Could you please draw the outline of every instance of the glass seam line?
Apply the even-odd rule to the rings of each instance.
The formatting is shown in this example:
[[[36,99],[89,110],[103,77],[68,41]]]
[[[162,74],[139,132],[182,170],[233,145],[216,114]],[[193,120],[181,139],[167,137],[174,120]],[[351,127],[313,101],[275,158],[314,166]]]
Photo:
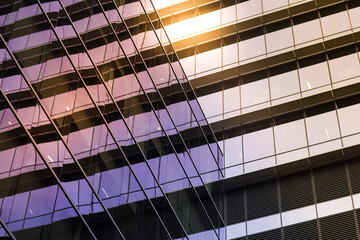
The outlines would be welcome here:
[[[103,85],[112,101],[121,117],[122,118],[125,125],[132,138],[136,144],[144,159],[146,164],[159,187],[161,191],[177,219],[177,220],[182,228],[182,229],[186,236],[187,236],[187,234],[180,220],[177,216],[175,211],[172,206],[165,192],[162,188],[160,183],[157,179],[155,174],[148,163],[148,161],[144,153],[135,137],[131,131],[130,128],[126,122],[124,117],[121,111],[112,95],[107,87],[103,78],[100,72],[88,51],[87,47],[86,46],[72,22],[70,16],[69,16],[67,11],[61,2],[60,3],[65,13],[68,18],[73,29],[85,50],[101,81],[102,86]],[[138,79],[139,84],[144,92],[146,94],[139,80]],[[101,9],[103,9],[102,5],[99,3]],[[125,51],[122,49],[123,52],[126,57]],[[159,120],[158,118],[159,125],[160,124],[161,124]],[[189,178],[187,177],[189,182],[190,182]],[[134,74],[136,75],[135,71]],[[155,112],[154,115],[156,116]],[[106,16],[105,17],[107,20]]]
[[[189,103],[190,101],[187,96],[176,74],[169,57],[164,48],[157,34],[156,33],[155,28],[151,20],[142,3],[141,0],[139,0],[140,3],[151,26],[153,31],[154,31],[156,37],[159,42],[163,52],[167,59],[179,85],[182,91],[185,96],[190,109],[194,116],[199,126],[206,141],[208,146],[210,145],[207,138],[206,137],[201,125],[200,125],[198,120],[193,110],[193,109]],[[197,103],[199,105],[205,120],[211,131],[211,133],[216,141],[217,143],[217,140],[213,131],[205,116],[199,103],[197,100],[196,95],[194,99]],[[222,169],[219,165],[217,161],[215,161],[223,177],[224,177],[221,170]],[[194,89],[192,88],[190,83],[188,79],[187,82],[191,88],[191,90],[194,94],[195,95]],[[157,87],[155,86],[156,90],[158,91],[160,96],[163,102],[163,99]],[[214,158],[216,159],[213,152],[211,148],[209,147],[210,150]],[[181,135],[180,136],[184,145],[186,146],[184,141]],[[177,59],[176,59],[179,63],[180,67],[181,65],[179,60],[177,56],[177,55],[176,55]],[[172,117],[171,119],[175,127],[176,128],[177,128],[173,121]],[[218,143],[217,144],[217,149],[220,150]],[[169,113],[167,108],[164,109]],[[170,43],[171,45],[171,43],[168,37],[169,44]],[[176,54],[176,53],[174,49],[173,50],[175,54]],[[184,72],[182,68],[182,66],[181,68],[184,74]],[[183,75],[186,77],[186,74]],[[221,150],[220,153],[222,153]],[[155,8],[154,9],[156,12]],[[165,30],[164,31],[166,34]],[[222,220],[224,223],[223,219]]]
[[[120,230],[103,203],[101,199],[93,187],[88,178],[86,174],[79,163],[77,159],[66,142],[50,115],[42,103],[38,95],[22,70],[21,67],[13,54],[10,49],[6,46],[7,50],[11,56],[11,57],[24,78],[30,90],[34,96],[44,112],[50,123],[54,129],[56,133],[60,138],[66,149],[69,153],[72,159],[76,165],[83,176],[85,180],[91,189],[93,193],[108,216],[118,232],[122,238],[122,239],[126,239],[125,238]],[[4,44],[6,44],[5,41],[1,35]]]
[[[107,87],[101,74],[89,53],[88,54],[87,48],[85,44],[74,26],[72,22],[71,24],[78,38],[83,46],[99,77],[107,92],[112,100],[123,120],[125,119],[121,111],[113,98],[113,97]],[[148,165],[147,160],[144,153],[132,132],[131,132],[129,127],[125,120],[124,123],[126,126],[130,134],[135,142],[147,164],[155,180],[159,186],[162,191],[165,198],[166,199],[168,199],[160,184],[153,173],[153,172],[150,166]],[[190,184],[191,184],[191,182],[186,172],[179,159],[175,150],[175,148],[173,148],[175,154],[176,154],[179,164],[181,165],[184,172]],[[72,21],[71,20],[66,9],[64,8],[62,4],[63,9],[70,21]],[[143,88],[139,80],[140,79],[137,79],[145,95],[147,96],[147,94]],[[156,113],[153,114],[156,116],[159,123],[162,127],[164,130],[164,128],[161,123],[156,114]],[[120,43],[119,44],[125,56],[127,57],[127,56]],[[138,78],[137,73],[136,75],[135,69],[132,69],[137,78]],[[152,105],[150,100],[151,99],[147,98],[148,102]],[[102,9],[104,8],[103,7],[100,2],[99,4],[101,8]],[[168,136],[167,135],[169,143],[172,144]],[[168,202],[172,209],[172,207],[169,200],[167,200]],[[197,193],[193,186],[191,187],[193,188],[195,193],[198,194]],[[197,195],[199,199],[199,200],[202,204],[200,197]],[[178,218],[175,212],[175,210],[173,210],[176,217]],[[178,220],[181,226],[183,227],[180,221],[181,220]],[[203,207],[205,212],[207,213],[205,207]],[[186,234],[187,236],[187,234],[184,228],[183,230]],[[107,18],[104,12],[103,12],[105,16],[106,20]],[[130,63],[128,64],[132,67]],[[121,19],[123,20],[121,16],[120,14]],[[154,107],[153,110],[155,112]],[[164,132],[166,134],[165,129]],[[129,36],[131,37],[130,33]]]
[[[179,134],[181,140],[197,172],[203,184],[205,185],[200,173],[198,171],[194,162],[193,161],[188,149],[183,138],[179,132],[167,108],[162,96],[159,91],[157,87],[149,73],[148,69],[145,71],[147,71],[154,86],[161,100],[165,107],[164,109],[168,114],[174,127]],[[205,187],[206,191],[207,191],[214,206],[223,223],[225,224],[223,219],[211,195],[207,188]],[[179,85],[181,85],[177,77],[173,68],[172,67],[170,60],[166,54],[165,50],[164,52],[171,67]],[[207,144],[214,158],[215,159],[216,159],[210,147],[206,137],[204,136],[203,136],[207,142]],[[143,58],[140,54],[137,48],[136,49],[144,65],[146,66],[145,62]],[[191,108],[191,106],[188,101],[188,99],[187,98],[187,102],[195,118],[197,118],[196,117]],[[145,13],[149,21],[148,15],[145,10],[141,2],[140,3]],[[216,160],[215,161],[218,167],[218,171],[222,171],[218,164]],[[162,47],[162,45],[155,31],[155,34],[160,44]],[[202,127],[196,119],[200,129],[202,130]],[[174,149],[175,149],[168,136],[167,134],[169,141]],[[135,44],[131,35],[130,37],[131,39],[134,45],[136,45]],[[125,27],[127,28],[126,23],[122,21]],[[154,32],[154,30],[153,26],[151,21],[150,23]],[[182,93],[186,96],[185,92]]]
[[[121,117],[127,129],[138,148],[141,154],[145,160],[145,162],[158,186],[167,202],[172,210],[178,222],[182,228],[182,230],[185,234],[187,237],[187,234],[180,220],[176,214],[176,212],[173,208],[165,192],[161,186],[160,182],[157,179],[155,174],[148,163],[148,161],[144,153],[135,137],[130,129],[130,128],[125,120],[125,118],[122,113],[116,102],[106,85],[104,79],[88,51],[87,47],[86,46],[75,27],[67,11],[61,2],[60,0],[59,2],[67,17],[68,18],[73,29],[85,50],[85,51],[98,75],[102,85],[103,85],[112,101]],[[101,4],[99,4],[101,9],[103,9]],[[126,57],[125,51],[122,50],[123,52]],[[142,88],[142,86],[139,80],[139,84]],[[159,123],[161,122],[158,119]],[[190,182],[189,178],[188,181]],[[144,89],[143,90],[145,93]]]
[[[92,97],[86,84],[71,58],[61,39],[59,37],[52,23],[44,10],[41,5],[40,0],[37,0],[38,3],[43,13],[46,18],[63,49],[66,53],[67,56],[71,64],[83,85],[84,85],[84,88],[89,96],[97,111],[101,117],[104,122],[105,125],[114,141],[127,163],[134,177],[148,200],[160,222],[169,237],[170,237],[171,240],[172,238],[160,216],[157,211],[140,182],[140,181],[136,175],[130,163],[122,149],[116,140],[116,139],[104,117],[96,103]]]
[[[173,51],[177,61],[178,61],[182,71],[193,93],[195,93],[195,92],[189,80],[188,80],[184,70],[180,62],[178,55],[165,30],[164,29],[164,33]],[[159,16],[157,11],[153,4],[152,0],[150,0],[150,2],[158,19],[159,19],[159,24],[160,22],[162,28],[165,29],[161,19]],[[200,108],[200,109],[208,126],[210,127],[210,130],[215,140],[216,140],[216,137],[205,116],[203,111],[201,107]],[[189,101],[189,100],[185,92],[176,75],[175,73],[175,76],[187,100]],[[160,44],[160,45],[168,60],[169,62],[170,60],[162,44]],[[206,140],[208,143],[208,141],[203,130],[201,125],[199,123],[199,125]],[[189,106],[193,113],[197,122],[198,122],[198,120],[190,104],[189,105]],[[145,13],[148,19],[149,19],[149,17],[145,10]],[[200,105],[197,99],[198,98],[195,98],[196,102]],[[153,30],[154,28],[152,23],[150,20],[150,25],[151,23]],[[171,62],[170,61],[170,65],[173,70],[173,68]],[[221,151],[218,144],[217,145],[217,146],[221,153]],[[220,170],[221,174],[223,173]],[[138,0],[140,1],[142,0]]]
[[[10,230],[6,224],[2,219],[0,216],[0,224],[5,230],[8,235],[14,240],[16,240],[16,238]]]
[[[94,194],[102,207],[103,207],[114,224],[116,229],[117,228],[118,228],[114,221],[111,217],[110,214],[105,207],[100,198],[94,189],[89,180],[87,176],[74,155],[67,144],[47,111],[41,101],[31,84],[22,70],[18,62],[13,54],[7,45],[1,34],[0,33],[0,37],[4,44],[9,54],[15,63],[17,67],[31,91],[34,96],[38,102],[54,129],[72,158],[74,162],[79,169]],[[125,239],[123,235],[119,229],[116,230],[118,230],[120,235]]]
[[[97,239],[96,237],[83,217],[78,210],[75,205],[70,198],[68,194],[60,182],[59,178],[58,178],[53,170],[45,159],[42,153],[39,149],[35,141],[32,137],[29,132],[24,125],[15,110],[10,101],[3,92],[0,88],[0,92],[6,101],[15,117],[23,129],[33,145],[37,152],[40,156],[44,163],[51,173],[57,182],[59,186],[77,214],[88,229],[93,238],[93,239]],[[0,36],[3,41],[2,35],[0,35]]]
[[[116,33],[112,26],[110,25],[115,37],[116,37],[121,49],[122,49],[127,60],[129,65],[132,69],[136,78],[140,85],[148,101],[151,106],[155,116],[156,117],[166,136],[176,155],[179,163],[182,167],[184,171],[185,174],[187,175],[186,171],[185,171],[181,162],[179,159],[175,149],[163,126],[161,122],[156,114],[155,108],[154,108],[152,103],[145,90],[140,83],[140,81],[136,72],[129,59],[125,53],[120,42]],[[200,202],[205,211],[206,214],[218,238],[220,238],[219,237],[215,230],[215,227],[212,222],[210,217],[207,212],[199,196],[199,198]],[[108,23],[109,23],[109,19],[108,19],[104,10],[100,2],[98,0],[98,4],[102,7],[103,13]],[[154,83],[150,74],[149,73],[145,63],[144,63],[147,70],[147,72],[154,86],[156,87]],[[135,49],[138,51],[137,47],[136,46],[132,40]],[[118,14],[123,21],[121,14],[120,16],[120,14],[117,9]],[[169,113],[168,112],[170,120],[172,118],[171,117]],[[165,110],[166,108],[166,104],[162,101],[165,106]],[[131,39],[133,40],[131,35],[129,34]],[[216,210],[218,211],[216,207],[216,205],[214,205]],[[158,93],[161,99],[162,98],[160,94]],[[195,191],[196,195],[198,196],[197,192]],[[141,55],[140,54],[141,59],[143,59]],[[180,137],[181,139],[181,135],[178,133]],[[186,145],[184,149],[187,149]],[[189,157],[191,158],[191,156],[189,153]],[[218,217],[221,217],[220,213]],[[212,199],[210,194],[209,197]],[[189,181],[191,185],[191,181],[189,180]],[[207,189],[205,185],[203,186]],[[197,170],[196,166],[195,169]],[[199,177],[201,178],[200,174]]]

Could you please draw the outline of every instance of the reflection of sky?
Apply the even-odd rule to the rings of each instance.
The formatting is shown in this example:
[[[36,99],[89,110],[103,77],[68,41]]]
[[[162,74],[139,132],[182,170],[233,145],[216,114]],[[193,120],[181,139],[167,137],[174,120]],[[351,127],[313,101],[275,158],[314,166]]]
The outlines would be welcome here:
[[[7,222],[12,231],[48,224],[52,222],[76,216],[67,200],[56,184],[51,186],[42,188],[10,196],[0,199],[2,207],[1,218]],[[90,181],[96,189],[105,206],[110,208],[146,199],[130,171],[128,167],[119,168],[101,172],[89,177]],[[190,187],[188,180],[181,172],[174,154],[163,157],[149,160],[149,162],[158,178],[165,192],[172,192],[181,190]],[[80,180],[62,183],[73,202],[79,209],[81,214],[87,215],[91,213],[102,212],[103,210],[92,195],[91,189],[87,185],[84,179]],[[161,192],[144,163],[133,164],[133,168],[141,183],[146,190],[149,197],[158,197],[162,196]],[[219,174],[214,172],[211,181]],[[192,182],[196,184],[196,176]],[[25,220],[25,225],[19,224]],[[54,219],[50,218],[54,213]]]
[[[43,104],[53,117],[65,116],[75,123],[72,130],[64,138],[71,150],[78,159],[98,155],[101,162],[104,155],[117,147],[114,140],[120,143],[127,155],[133,153],[124,146],[134,145],[135,141],[141,142],[141,146],[146,154],[147,141],[152,141],[161,157],[147,156],[150,160],[131,165],[134,173],[127,166],[118,167],[120,164],[107,159],[99,164],[94,161],[95,157],[84,164],[84,170],[89,164],[94,172],[86,171],[91,184],[108,209],[110,208],[146,199],[134,175],[135,174],[149,198],[162,197],[163,195],[155,180],[158,180],[165,193],[183,190],[192,186],[196,187],[219,179],[218,166],[215,161],[219,160],[222,167],[222,155],[216,143],[194,147],[184,146],[191,153],[191,158],[184,149],[175,154],[163,143],[157,139],[165,136],[160,126],[163,125],[167,134],[180,134],[175,130],[175,126],[182,130],[199,126],[194,117],[200,119],[200,125],[206,125],[203,114],[196,101],[175,103],[168,106],[170,115],[163,109],[130,115],[125,121],[136,138],[132,139],[129,131],[122,120],[109,121],[109,127],[115,138],[111,139],[109,130],[105,125],[91,120],[90,111],[81,111],[92,107],[92,102],[83,87],[75,90],[42,99]],[[19,190],[17,194],[0,199],[1,209],[1,217],[13,231],[44,225],[64,219],[76,217],[76,213],[62,191],[55,182],[47,182],[48,186],[40,188],[35,184],[29,187],[30,191]],[[43,143],[38,143],[37,146],[50,166],[60,171],[59,178],[66,192],[81,214],[87,215],[104,211],[94,196],[90,187],[84,179],[77,179],[82,175],[78,172],[63,143],[54,140]],[[46,167],[32,145],[24,142],[15,147],[0,152],[1,158],[7,162],[1,166],[1,178],[12,176],[27,176],[26,173],[32,171],[40,175],[46,173]],[[23,69],[30,81],[34,82],[72,70],[69,60],[65,56]],[[52,130],[45,129],[50,126],[43,111],[36,104],[19,108],[17,114],[35,137],[37,129],[44,128],[46,134]],[[56,40],[50,29],[10,40],[8,43],[12,51],[16,51],[40,45]],[[142,94],[132,74],[108,82],[116,100]],[[175,77],[169,70],[171,66],[164,64],[149,69],[151,76],[159,86],[171,84]],[[103,14],[97,14],[75,22],[81,33],[106,25]],[[7,93],[27,90],[26,84],[19,74],[2,79],[1,86]],[[0,134],[4,136],[12,129],[19,126],[12,114],[7,110],[1,110]],[[93,85],[88,87],[95,101],[102,107],[109,101],[103,85]],[[138,72],[139,79],[148,94],[152,94],[154,88],[147,72]],[[85,54],[81,53],[70,56],[77,67],[90,66],[89,58]],[[69,25],[56,28],[61,38],[75,37],[75,33]],[[96,63],[104,62],[104,46],[89,51]],[[29,16],[28,10],[34,12],[34,6],[28,7],[11,14],[19,16],[18,20],[23,16]],[[58,2],[43,4],[47,12],[59,11]],[[135,3],[124,7],[125,16],[139,11]],[[180,82],[185,81],[182,70],[178,64],[173,63]],[[124,40],[125,53],[133,53],[133,45],[128,40]],[[112,43],[116,53],[107,55],[106,61],[120,57],[119,50]],[[111,21],[119,21],[114,10],[108,12]],[[197,138],[201,144],[206,144],[205,136],[201,135]],[[46,90],[46,84],[41,84],[37,90],[41,92]],[[146,42],[151,45],[156,39],[149,37]],[[136,107],[138,102],[134,101],[128,104]],[[105,164],[106,171],[98,170]],[[71,2],[64,0],[65,6]],[[24,138],[20,132],[19,138]],[[52,175],[47,173],[45,178]],[[197,170],[201,175],[201,182]],[[25,182],[19,181],[19,185]],[[151,35],[147,32],[142,34]],[[196,111],[192,112],[191,107]]]

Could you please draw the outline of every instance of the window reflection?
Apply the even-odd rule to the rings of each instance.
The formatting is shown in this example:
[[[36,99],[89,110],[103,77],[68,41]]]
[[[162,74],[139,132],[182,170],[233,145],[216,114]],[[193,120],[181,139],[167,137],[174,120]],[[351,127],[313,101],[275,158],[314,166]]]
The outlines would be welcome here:
[[[246,162],[261,158],[268,156],[274,155],[274,143],[273,132],[271,128],[270,129],[266,129],[258,131],[243,135],[244,147],[244,161]]]
[[[330,60],[329,63],[332,80],[333,83],[336,82],[347,79],[355,77],[360,75],[360,70],[359,59],[357,53],[353,53],[355,54],[352,54],[333,59]]]
[[[328,67],[326,62],[322,62],[317,64],[300,68],[299,71],[300,78],[301,88],[304,91],[309,91],[316,88],[330,84],[330,79]]]
[[[244,1],[238,4],[237,5],[237,18],[240,19],[244,18],[261,13],[262,11],[261,0],[251,0],[247,1]]]
[[[322,33],[319,20],[318,19],[310,21],[299,24],[294,25],[293,28],[294,32],[295,44],[301,44],[312,40],[317,39],[322,37]]]
[[[239,43],[239,54],[240,60],[244,60],[258,56],[265,54],[265,43],[264,36],[259,36],[247,40],[241,41]]]
[[[288,123],[277,126],[274,127],[275,139],[276,153],[280,153],[292,150],[299,148],[301,148],[307,145],[305,129],[304,120],[299,120]]]
[[[241,86],[241,98],[242,108],[265,102],[270,100],[269,92],[268,79],[262,79],[264,80],[259,80],[254,82],[242,85]]]
[[[324,36],[328,36],[346,30],[350,29],[350,25],[348,15],[346,10],[342,12],[337,13],[327,16],[321,18],[321,22]]]

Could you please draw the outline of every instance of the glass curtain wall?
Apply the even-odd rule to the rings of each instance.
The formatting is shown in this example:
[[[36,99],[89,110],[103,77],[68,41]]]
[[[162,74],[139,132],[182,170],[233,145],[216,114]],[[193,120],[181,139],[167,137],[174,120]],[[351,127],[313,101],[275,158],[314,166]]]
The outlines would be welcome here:
[[[222,191],[221,184],[206,184],[223,178],[223,156],[175,54],[160,47],[155,51],[145,51],[144,44],[159,45],[168,38],[161,29],[162,24],[156,16],[151,2],[96,0],[74,1],[13,1],[0,3],[1,42],[0,46],[1,68],[1,87],[0,158],[2,162],[0,169],[0,197],[1,235],[5,238],[31,239],[36,238],[62,239],[66,238],[83,239],[201,239],[205,231],[208,239],[224,239],[221,195]]]

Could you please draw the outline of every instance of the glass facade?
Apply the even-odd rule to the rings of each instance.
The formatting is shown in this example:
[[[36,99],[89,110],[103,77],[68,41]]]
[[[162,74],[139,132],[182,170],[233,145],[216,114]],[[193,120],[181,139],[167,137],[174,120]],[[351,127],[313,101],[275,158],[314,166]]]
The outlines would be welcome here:
[[[0,84],[1,88],[0,149],[0,235],[5,239],[63,238],[90,239],[360,239],[360,234],[360,136],[360,54],[360,2],[356,0],[255,0],[173,1],[147,0],[7,0],[0,4]]]
[[[355,0],[346,1],[338,0],[331,1],[297,0],[292,1],[248,0],[220,0],[183,4],[174,4],[172,9],[165,7],[158,10],[182,65],[197,95],[202,108],[223,148],[225,159],[224,200],[226,209],[224,218],[227,225],[227,239],[359,239],[359,205],[358,150],[360,145],[358,119],[360,67],[359,56],[359,20],[360,2]]]
[[[1,237],[16,239],[202,239],[203,235],[210,239],[225,239],[222,196],[222,184],[208,184],[223,179],[223,155],[173,49],[165,49],[162,44],[171,46],[159,20],[150,1],[114,1],[110,0],[58,1],[9,1],[0,3],[1,113],[0,131],[1,187],[0,195]]]

